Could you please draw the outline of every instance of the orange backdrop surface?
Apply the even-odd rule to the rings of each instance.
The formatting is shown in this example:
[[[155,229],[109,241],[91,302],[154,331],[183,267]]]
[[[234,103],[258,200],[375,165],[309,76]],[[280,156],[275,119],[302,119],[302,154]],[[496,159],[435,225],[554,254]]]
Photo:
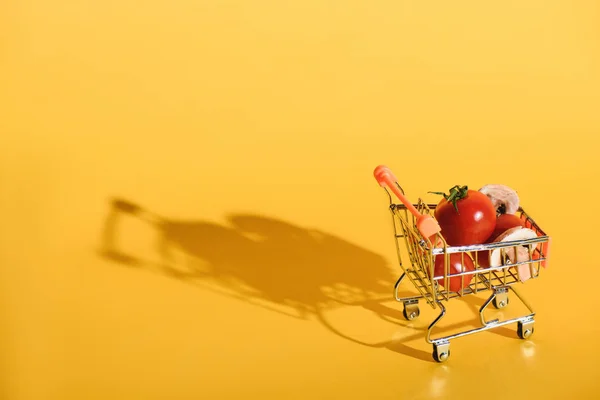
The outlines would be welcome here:
[[[597,1],[332,1],[60,1],[7,1],[0,4],[0,397],[6,400],[290,399],[414,399],[499,398],[594,399],[598,397],[599,308],[595,277],[599,266],[596,245],[600,112],[600,9]],[[539,278],[519,286],[537,313],[534,336],[519,340],[512,325],[452,341],[452,356],[444,365],[433,362],[424,331],[438,312],[424,303],[418,320],[406,322],[391,290],[400,273],[386,195],[371,174],[379,163],[393,169],[410,199],[440,200],[427,191],[446,191],[456,183],[476,188],[492,182],[517,188],[523,206],[553,238],[552,260]],[[450,301],[440,333],[479,323],[476,311],[488,294]],[[500,316],[523,312],[515,300]],[[415,292],[407,281],[403,292]]]

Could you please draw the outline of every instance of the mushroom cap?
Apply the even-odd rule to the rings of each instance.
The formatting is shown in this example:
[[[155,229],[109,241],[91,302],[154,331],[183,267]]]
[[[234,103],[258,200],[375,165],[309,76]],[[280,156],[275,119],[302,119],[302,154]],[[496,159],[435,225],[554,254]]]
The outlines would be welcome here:
[[[497,184],[487,184],[478,190],[489,197],[496,210],[497,210],[504,206],[505,210],[504,212],[508,214],[514,214],[518,211],[520,203],[519,196],[515,190],[505,185]]]

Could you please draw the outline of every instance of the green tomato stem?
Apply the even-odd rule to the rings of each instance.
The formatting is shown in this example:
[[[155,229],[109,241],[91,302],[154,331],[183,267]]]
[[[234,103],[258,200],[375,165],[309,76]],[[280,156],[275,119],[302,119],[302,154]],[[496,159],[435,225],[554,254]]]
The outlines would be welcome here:
[[[453,205],[457,213],[459,213],[457,205],[458,201],[465,198],[468,192],[468,186],[454,185],[449,191],[450,194],[448,195],[443,192],[427,192],[433,194],[442,195],[447,201]]]

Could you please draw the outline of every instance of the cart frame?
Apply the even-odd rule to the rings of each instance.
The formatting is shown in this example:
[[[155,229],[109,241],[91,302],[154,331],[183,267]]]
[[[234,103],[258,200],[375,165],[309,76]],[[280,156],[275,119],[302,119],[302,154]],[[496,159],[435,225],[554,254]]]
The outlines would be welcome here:
[[[428,327],[425,340],[433,346],[433,359],[438,362],[445,362],[450,357],[450,341],[457,338],[515,323],[517,323],[517,335],[523,339],[529,338],[534,332],[535,312],[531,306],[515,287],[519,283],[538,278],[542,268],[547,266],[549,252],[550,238],[521,206],[516,214],[524,221],[525,227],[537,232],[537,237],[531,239],[464,246],[448,246],[440,232],[435,235],[436,246],[432,244],[432,238],[424,237],[417,228],[417,219],[408,209],[406,205],[394,203],[390,191],[384,187],[389,199],[389,207],[392,217],[398,259],[402,272],[394,287],[394,298],[404,304],[403,315],[408,320],[414,320],[420,315],[419,300],[423,299],[434,309],[439,307],[440,313]],[[486,291],[493,292],[479,309],[480,327],[432,339],[432,331],[447,312],[443,303],[452,299]],[[483,314],[490,304],[499,309],[508,306],[510,290],[530,312],[519,317],[503,320],[486,320]],[[459,253],[463,261],[465,256],[472,258],[475,267],[474,271],[450,273],[449,268],[450,254]],[[419,293],[415,297],[399,297],[398,288],[407,276]],[[502,265],[484,267],[480,265],[480,257],[491,257],[493,251],[500,252]],[[424,215],[432,216],[437,204],[427,204],[420,199],[412,206]],[[434,275],[435,257],[444,256],[444,275]],[[448,290],[450,279],[461,279],[461,289],[457,291]],[[519,246],[526,247],[528,256],[525,261],[516,256]],[[404,264],[401,252],[403,247],[408,251],[409,262]],[[404,194],[402,187],[395,181],[398,189]],[[512,249],[513,261],[509,255]],[[465,279],[472,280],[465,284]]]

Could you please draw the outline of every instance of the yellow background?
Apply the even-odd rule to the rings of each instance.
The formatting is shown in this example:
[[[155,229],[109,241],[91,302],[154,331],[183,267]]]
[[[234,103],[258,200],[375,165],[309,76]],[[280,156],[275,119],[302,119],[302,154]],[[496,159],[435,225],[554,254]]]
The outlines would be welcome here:
[[[355,399],[502,398],[592,399],[598,397],[599,317],[595,278],[599,267],[594,238],[597,223],[600,74],[600,6],[596,0],[476,1],[145,1],[7,1],[0,4],[0,288],[1,398],[9,400],[182,399],[272,398],[277,399]],[[504,183],[518,189],[524,207],[553,238],[552,260],[539,279],[525,284],[521,290],[537,311],[536,332],[528,342],[516,338],[514,325],[452,341],[452,355],[445,365],[434,364],[423,330],[438,311],[422,304],[420,319],[410,324],[400,317],[401,305],[389,300],[399,271],[385,193],[372,178],[373,167],[383,163],[394,170],[410,199],[439,200],[426,191],[444,191],[456,184]],[[467,327],[483,297],[449,302],[446,329]],[[140,205],[152,219],[110,214],[113,197]],[[159,227],[170,227],[170,269],[165,269]],[[345,306],[339,299],[361,299],[361,290],[375,292],[381,300]],[[112,239],[124,253],[106,252],[103,246]],[[504,315],[520,310],[514,301]]]

